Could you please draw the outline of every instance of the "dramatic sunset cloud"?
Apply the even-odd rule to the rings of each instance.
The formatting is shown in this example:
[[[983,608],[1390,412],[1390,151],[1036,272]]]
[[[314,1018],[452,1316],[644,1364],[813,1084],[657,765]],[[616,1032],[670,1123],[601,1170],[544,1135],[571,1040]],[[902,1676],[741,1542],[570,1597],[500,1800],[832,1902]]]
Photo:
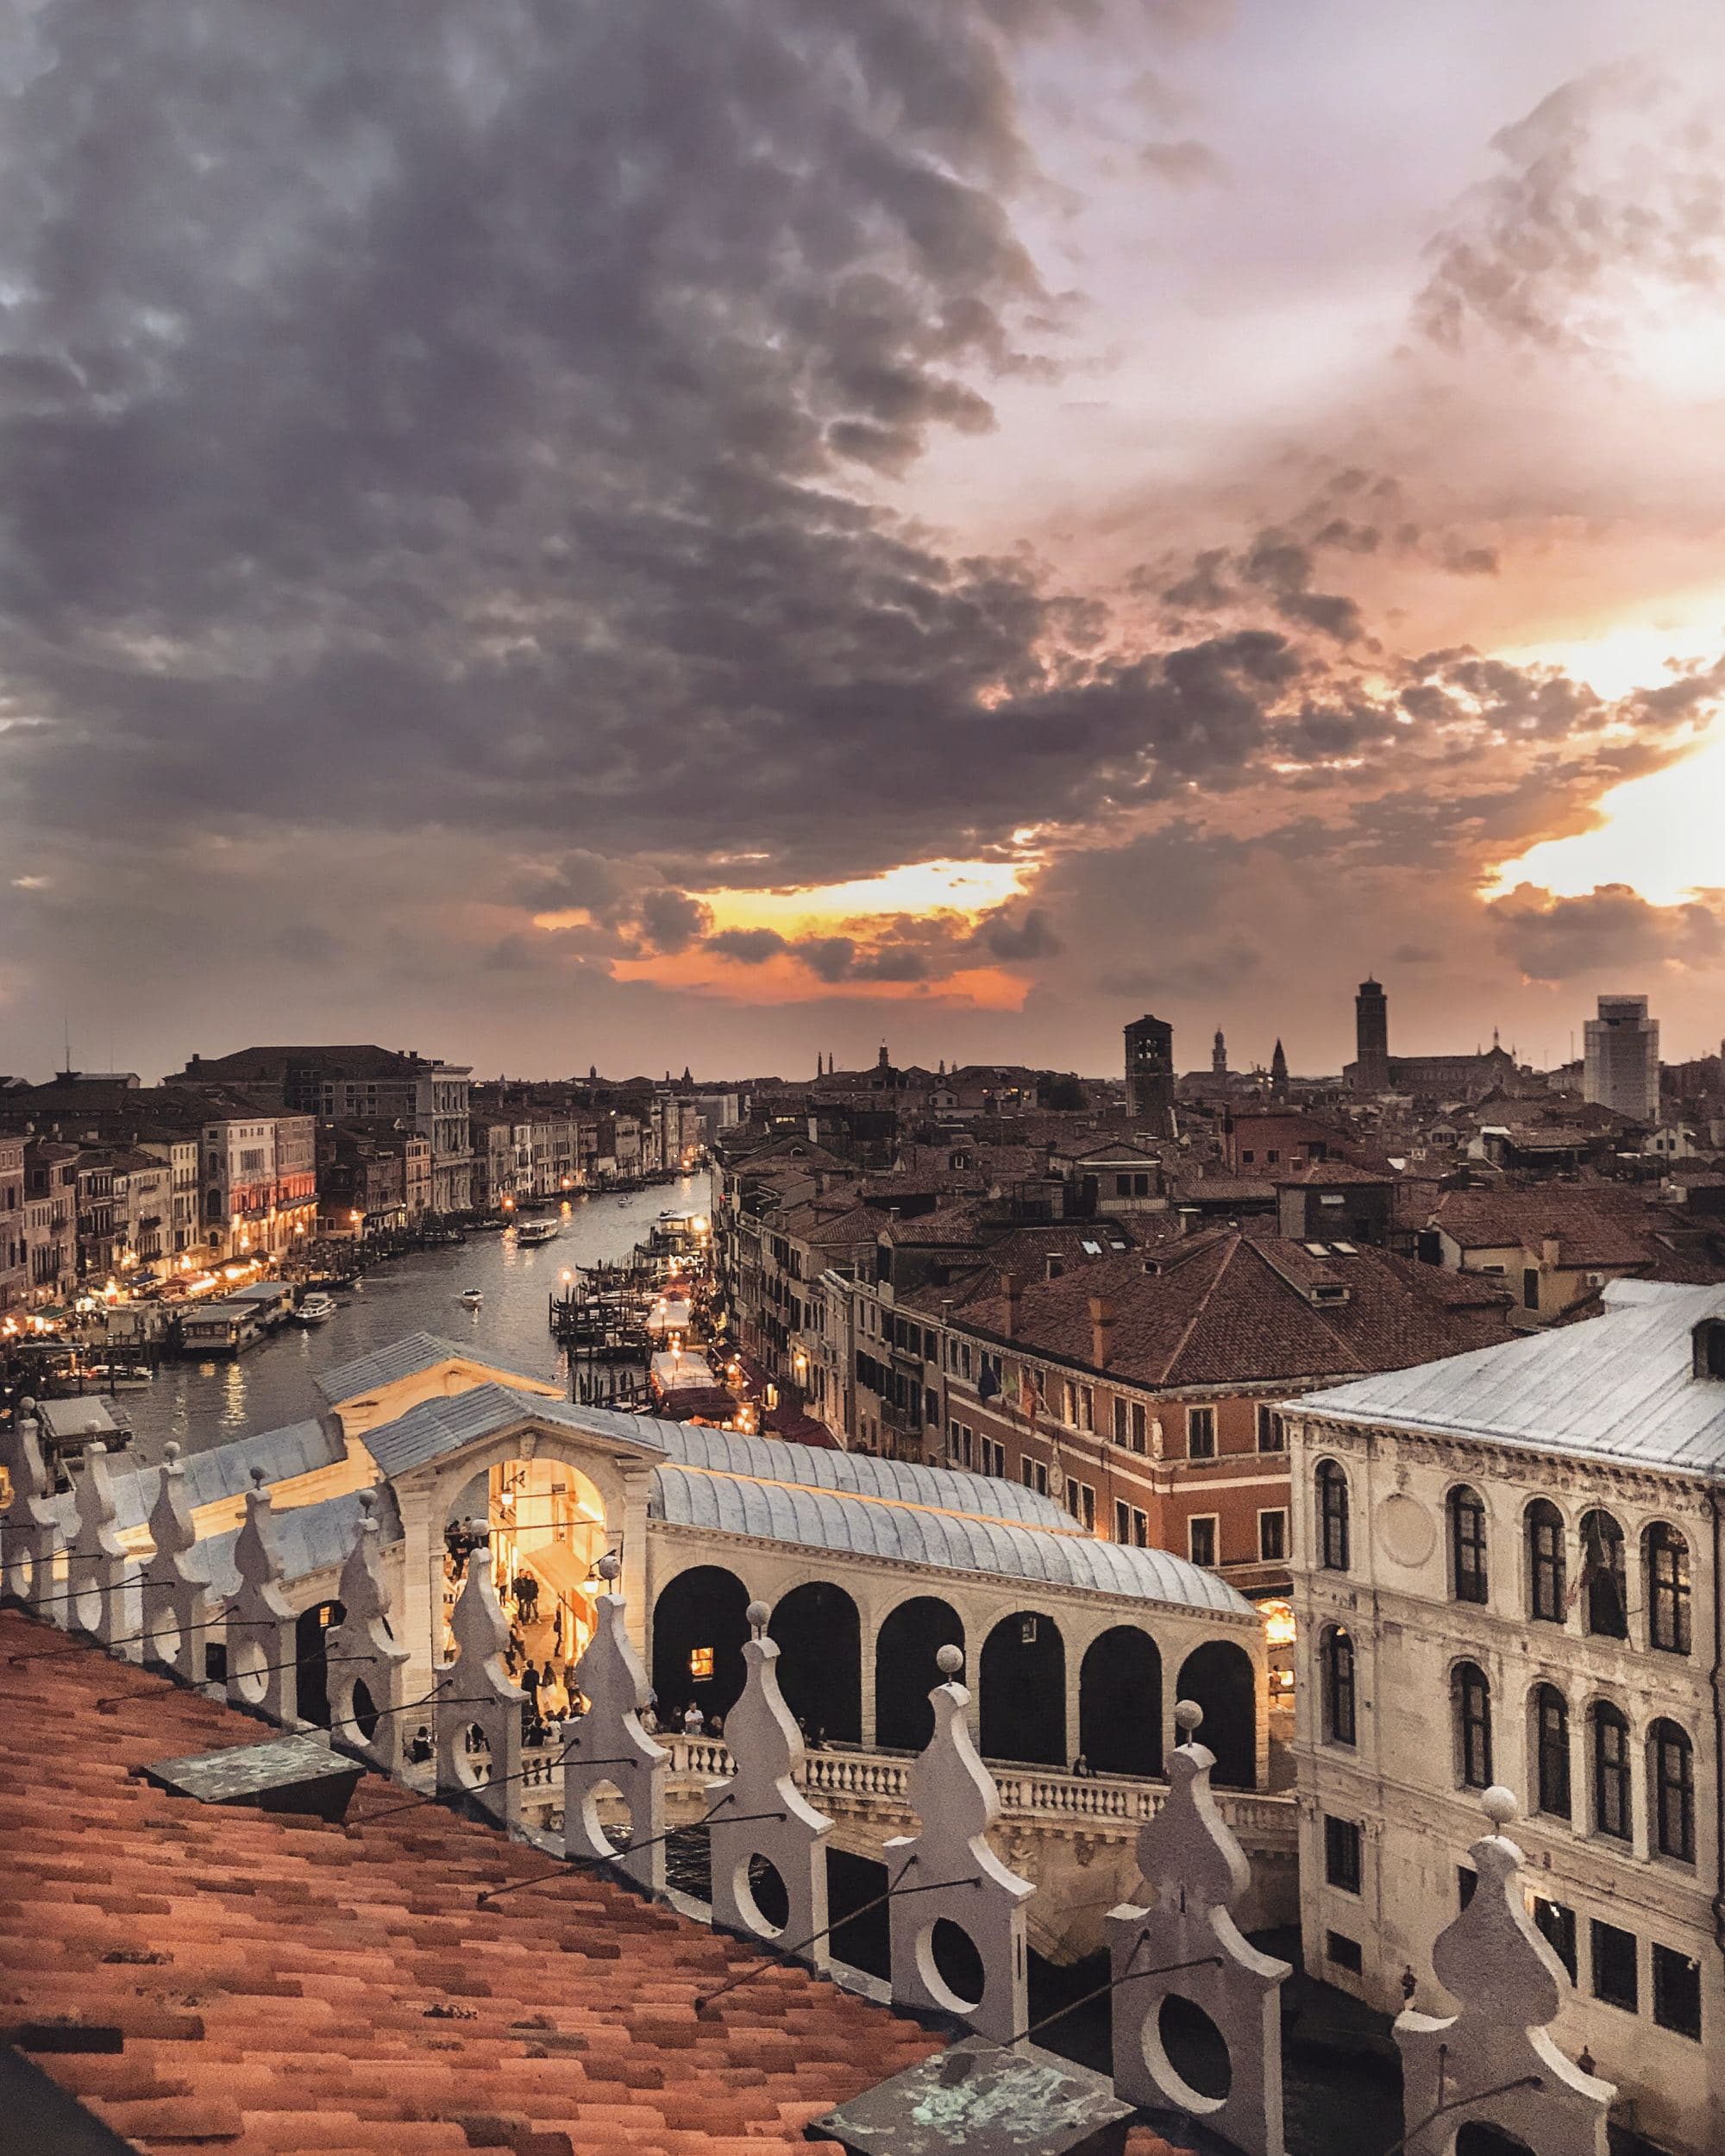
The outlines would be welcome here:
[[[1725,987],[1725,584],[1717,569],[1725,486],[1725,44],[1710,4],[1388,10],[1363,0],[681,0],[680,6],[331,0],[39,0],[0,39],[11,125],[0,138],[0,1069],[46,1069],[62,1040],[147,1074],[258,1037],[381,1038],[511,1069],[807,1067],[812,1055],[993,1056],[1113,1069],[1122,1022],[1153,1006],[1196,1063],[1221,1024],[1236,1058],[1339,1068],[1359,976],[1387,980],[1398,1047],[1468,1047],[1496,1025],[1528,1056],[1555,1059],[1600,989],[1647,992],[1672,1056],[1717,1046]]]

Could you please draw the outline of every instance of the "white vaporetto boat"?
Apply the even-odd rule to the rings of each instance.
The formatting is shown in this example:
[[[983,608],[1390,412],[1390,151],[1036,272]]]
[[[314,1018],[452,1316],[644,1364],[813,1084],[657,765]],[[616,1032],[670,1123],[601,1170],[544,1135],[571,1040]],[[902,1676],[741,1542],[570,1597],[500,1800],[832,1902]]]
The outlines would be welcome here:
[[[518,1246],[531,1247],[540,1245],[555,1238],[561,1232],[560,1224],[552,1220],[523,1223],[517,1230]]]

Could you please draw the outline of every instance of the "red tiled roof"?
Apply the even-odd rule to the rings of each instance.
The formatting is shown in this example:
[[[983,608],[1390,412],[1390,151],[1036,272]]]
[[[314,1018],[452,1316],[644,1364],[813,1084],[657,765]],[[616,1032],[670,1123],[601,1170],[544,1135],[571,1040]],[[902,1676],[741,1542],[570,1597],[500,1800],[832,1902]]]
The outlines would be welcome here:
[[[43,2052],[38,2064],[147,2156],[168,2156],[190,2142],[239,2156],[457,2156],[474,2146],[515,2149],[518,2156],[750,2156],[808,2151],[805,2123],[943,2046],[938,2035],[585,1871],[480,1909],[477,1893],[554,1871],[546,1857],[430,1803],[382,1818],[403,1796],[374,1776],[361,1781],[345,1825],[196,1802],[132,1779],[130,1770],[172,1757],[260,1741],[255,1721],[91,1650],[13,1668],[7,1655],[51,1651],[62,1637],[9,1613],[0,1632],[0,2023],[72,2019],[124,2032],[121,2053]],[[694,1999],[746,1968],[758,1973],[699,2018]],[[125,1694],[117,1713],[96,1702]]]
[[[1107,1369],[1130,1382],[1170,1388],[1309,1379],[1400,1368],[1507,1339],[1509,1297],[1492,1283],[1473,1282],[1458,1297],[1452,1277],[1369,1247],[1320,1262],[1297,1240],[1215,1228],[1154,1253],[1151,1273],[1142,1255],[1111,1257],[1051,1280],[1030,1280],[1021,1286],[1011,1337],[1019,1345],[1088,1366],[1092,1354],[1091,1298],[1104,1297],[1114,1305]],[[954,1311],[955,1322],[1005,1338],[1006,1314],[998,1280],[988,1277]],[[1319,1284],[1346,1290],[1342,1300],[1323,1300]]]

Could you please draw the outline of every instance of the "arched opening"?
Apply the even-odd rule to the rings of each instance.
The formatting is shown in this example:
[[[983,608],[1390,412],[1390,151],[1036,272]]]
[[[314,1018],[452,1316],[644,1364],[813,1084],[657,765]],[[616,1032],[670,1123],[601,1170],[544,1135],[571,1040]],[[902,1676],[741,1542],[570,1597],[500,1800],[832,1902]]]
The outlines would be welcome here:
[[[1243,1648],[1228,1640],[1209,1640],[1195,1650],[1182,1665],[1176,1689],[1176,1700],[1190,1700],[1204,1711],[1197,1737],[1215,1756],[1214,1785],[1246,1789],[1257,1787],[1256,1683],[1251,1659]]]
[[[1530,1502],[1525,1514],[1530,1614],[1537,1620],[1563,1625],[1567,1614],[1565,1532],[1563,1515],[1549,1500],[1540,1498]]]
[[[1585,1588],[1584,1597],[1587,1632],[1596,1636],[1627,1639],[1628,1604],[1624,1537],[1621,1526],[1610,1514],[1596,1509],[1585,1514],[1579,1526]]]
[[[1487,1516],[1483,1499],[1472,1487],[1462,1484],[1450,1491],[1447,1502],[1450,1550],[1451,1594],[1455,1601],[1484,1606],[1489,1599],[1489,1578]]]
[[[1349,1492],[1346,1473],[1334,1459],[1320,1461],[1315,1474],[1319,1557],[1321,1568],[1346,1572],[1350,1569],[1351,1534]]]
[[[1162,1671],[1159,1651],[1149,1635],[1134,1626],[1119,1626],[1101,1633],[1085,1651],[1081,1665],[1079,1691],[1079,1751],[1095,1772],[1160,1777],[1162,1771]]]
[[[775,1606],[768,1630],[781,1649],[777,1670],[782,1695],[809,1741],[833,1739],[844,1742],[861,1743],[862,1705],[860,1619],[855,1601],[840,1588],[823,1580],[797,1586]]]
[[[492,1555],[492,1578],[498,1598],[517,1638],[518,1659],[538,1669],[576,1663],[594,1631],[593,1602],[601,1585],[593,1568],[607,1546],[603,1501],[596,1485],[581,1471],[554,1457],[505,1460],[475,1474],[452,1501],[446,1520],[442,1607],[444,1653],[454,1651],[450,1620],[469,1554],[488,1544]]]
[[[329,1629],[343,1622],[346,1610],[339,1600],[323,1601],[302,1612],[296,1620],[297,1708],[299,1718],[323,1728],[330,1727],[327,1639]]]
[[[1054,1620],[1041,1612],[1019,1611],[999,1621],[987,1637],[981,1656],[979,1708],[982,1752],[986,1757],[1006,1761],[1066,1765],[1064,1644]]]
[[[678,1574],[660,1593],[653,1607],[651,1664],[660,1726],[672,1733],[681,1728],[686,1711],[692,1703],[706,1717],[727,1714],[743,1688],[744,1668],[740,1650],[750,1633],[746,1613],[750,1596],[743,1583],[725,1568],[704,1564]]]
[[[964,1627],[956,1610],[938,1597],[917,1596],[898,1605],[883,1621],[875,1642],[875,1742],[884,1747],[920,1752],[932,1735],[933,1718],[928,1695],[941,1680],[935,1656],[943,1645],[964,1646]]]

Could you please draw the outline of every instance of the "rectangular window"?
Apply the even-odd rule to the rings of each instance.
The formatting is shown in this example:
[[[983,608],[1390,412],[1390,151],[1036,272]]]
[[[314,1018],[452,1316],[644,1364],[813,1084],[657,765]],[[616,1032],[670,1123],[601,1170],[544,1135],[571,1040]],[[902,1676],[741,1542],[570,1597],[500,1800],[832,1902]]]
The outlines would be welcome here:
[[[1288,1449],[1285,1424],[1279,1410],[1268,1403],[1258,1403],[1257,1409],[1257,1432],[1258,1448],[1262,1452],[1283,1452]]]
[[[1115,1501],[1115,1540],[1125,1545],[1142,1548],[1148,1545],[1147,1515],[1144,1511],[1131,1507],[1123,1501]]]
[[[1593,1995],[1603,2002],[1632,2013],[1638,2012],[1637,1941],[1634,1934],[1617,1927],[1595,1920],[1590,1922],[1590,1940]]]
[[[1700,1968],[1698,1961],[1656,1943],[1651,1948],[1653,2017],[1657,2025],[1698,2041],[1702,2035]]]
[[[1326,1815],[1324,1820],[1326,1876],[1328,1884],[1357,1895],[1362,1890],[1362,1830],[1358,1823]]]
[[[986,1474],[1005,1479],[1007,1473],[1005,1444],[984,1437],[981,1447],[981,1462],[982,1471]]]
[[[1326,1933],[1325,1958],[1333,1966],[1356,1976],[1361,1975],[1363,1968],[1363,1957],[1361,1946],[1358,1941],[1332,1930]]]
[[[1573,1910],[1565,1905],[1535,1896],[1532,1910],[1534,1924],[1552,1948],[1568,1972],[1571,1984],[1576,1981],[1578,1971],[1577,1920]]]
[[[1048,1495],[1049,1483],[1048,1468],[1045,1463],[1026,1455],[1021,1457],[1021,1476],[1024,1486],[1044,1496]]]
[[[1145,1405],[1140,1401],[1132,1403],[1131,1418],[1131,1449],[1139,1454],[1146,1453],[1148,1439],[1148,1415]]]
[[[1188,1521],[1189,1556],[1193,1563],[1205,1567],[1214,1566],[1217,1562],[1217,1539],[1218,1519],[1214,1514],[1191,1517]]]
[[[1095,1523],[1095,1494],[1093,1487],[1069,1480],[1067,1486],[1067,1507],[1076,1520],[1085,1528],[1094,1531]]]
[[[1094,1388],[1087,1385],[1078,1388],[1078,1427],[1088,1432],[1095,1432],[1095,1398]]]
[[[1188,1456],[1194,1460],[1214,1458],[1216,1455],[1216,1414],[1214,1407],[1191,1407],[1187,1409]]]
[[[1260,1559],[1264,1562],[1283,1562],[1287,1557],[1287,1514],[1285,1509],[1261,1511],[1258,1514],[1258,1539]]]
[[[1129,1402],[1122,1397],[1116,1395],[1112,1402],[1112,1434],[1113,1442],[1124,1447],[1129,1443]]]

